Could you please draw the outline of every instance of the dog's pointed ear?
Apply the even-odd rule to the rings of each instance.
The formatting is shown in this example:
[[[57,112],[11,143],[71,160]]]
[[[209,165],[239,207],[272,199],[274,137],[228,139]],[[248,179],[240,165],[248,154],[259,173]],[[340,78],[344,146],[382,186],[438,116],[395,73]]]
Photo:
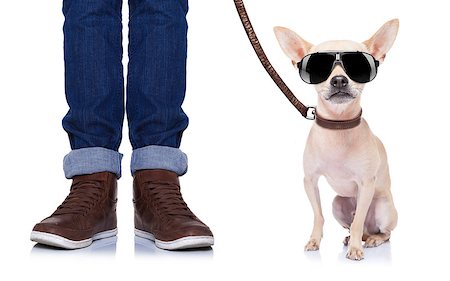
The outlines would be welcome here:
[[[383,62],[387,52],[389,51],[393,44],[396,38],[398,32],[399,26],[399,19],[394,19],[387,22],[369,39],[362,43],[366,46],[373,57],[379,61]]]
[[[278,26],[274,28],[274,32],[277,39],[282,49],[287,56],[291,59],[294,66],[306,55],[313,45],[302,38],[293,31],[287,28]]]

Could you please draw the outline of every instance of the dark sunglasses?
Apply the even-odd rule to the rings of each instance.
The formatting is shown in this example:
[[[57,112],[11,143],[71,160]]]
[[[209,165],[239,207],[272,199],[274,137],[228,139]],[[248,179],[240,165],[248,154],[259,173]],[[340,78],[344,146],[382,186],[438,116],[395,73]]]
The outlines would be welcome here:
[[[379,63],[372,55],[364,52],[317,52],[306,56],[299,62],[297,63],[301,79],[308,84],[317,84],[326,81],[330,75],[336,64],[340,64],[351,80],[360,83],[366,83],[372,81],[376,76]]]

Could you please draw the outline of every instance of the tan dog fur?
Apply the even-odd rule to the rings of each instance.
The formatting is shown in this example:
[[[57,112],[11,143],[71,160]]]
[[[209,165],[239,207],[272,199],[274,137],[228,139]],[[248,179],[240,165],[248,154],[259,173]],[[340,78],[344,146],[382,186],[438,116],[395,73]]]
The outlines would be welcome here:
[[[304,249],[308,251],[318,250],[323,233],[324,219],[322,213],[318,187],[319,177],[323,175],[334,190],[338,194],[333,202],[333,215],[342,226],[349,229],[351,235],[343,241],[348,247],[347,258],[354,260],[360,260],[365,258],[361,241],[365,241],[364,247],[376,247],[388,240],[397,223],[397,214],[390,189],[390,178],[386,152],[381,142],[371,131],[364,118],[358,127],[345,130],[331,130],[320,127],[314,123],[309,135],[304,153],[304,187],[313,209],[314,215],[314,224],[310,239]],[[295,65],[307,54],[322,51],[362,51],[370,53],[381,63],[395,40],[399,25],[398,19],[394,19],[386,23],[368,40],[362,43],[350,41],[328,41],[314,46],[290,30],[282,27],[275,27],[274,31],[282,49]],[[364,85],[353,81],[348,77],[340,65],[336,65],[327,81],[314,85],[318,95],[318,104],[316,110],[322,117],[333,120],[347,120],[356,117],[361,109],[360,103],[361,95]],[[345,99],[333,98],[331,91],[330,80],[337,75],[345,75],[349,81],[348,91],[349,97]]]

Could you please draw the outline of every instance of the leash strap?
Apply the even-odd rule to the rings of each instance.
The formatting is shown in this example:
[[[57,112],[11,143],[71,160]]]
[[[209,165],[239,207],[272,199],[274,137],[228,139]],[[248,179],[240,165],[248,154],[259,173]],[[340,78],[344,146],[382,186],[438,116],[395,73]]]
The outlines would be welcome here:
[[[298,100],[279,75],[273,67],[266,55],[256,35],[249,18],[244,5],[243,0],[234,0],[235,5],[244,28],[252,46],[257,56],[265,69],[275,83],[294,107],[302,114],[302,116],[309,120],[315,120],[315,108],[306,106]]]
[[[344,130],[357,127],[361,122],[362,111],[354,118],[350,120],[329,120],[322,117],[316,113],[315,107],[308,107],[299,101],[282,79],[273,67],[266,55],[255,33],[245,8],[243,0],[234,0],[235,5],[244,28],[252,46],[257,56],[265,69],[275,83],[294,107],[300,112],[302,116],[309,120],[315,120],[318,125],[324,128],[334,130]]]

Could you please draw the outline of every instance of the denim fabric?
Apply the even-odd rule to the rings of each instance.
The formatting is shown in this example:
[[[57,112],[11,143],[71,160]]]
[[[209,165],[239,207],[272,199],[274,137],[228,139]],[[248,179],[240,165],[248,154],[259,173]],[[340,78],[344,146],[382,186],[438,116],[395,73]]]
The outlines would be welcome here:
[[[179,149],[170,147],[158,146],[149,146],[133,150],[130,167],[132,175],[138,170],[145,169],[162,169],[172,171],[176,173],[180,176],[186,174],[188,165],[187,156]]]
[[[116,165],[120,157],[118,151],[122,137],[122,129],[125,111],[124,94],[124,78],[122,62],[122,0],[63,0],[63,11],[65,18],[64,29],[65,85],[66,98],[70,109],[63,119],[63,127],[68,134],[72,150],[66,157],[64,167],[67,177],[81,172],[90,173],[101,168],[115,171],[120,177],[120,170]],[[185,173],[185,162],[181,161],[183,153],[179,150],[182,134],[188,124],[188,119],[181,107],[185,95],[186,81],[187,28],[186,15],[188,8],[188,0],[129,0],[129,58],[126,93],[126,109],[129,127],[129,135],[138,167],[169,168],[180,174]],[[150,152],[138,153],[140,148],[150,147]],[[92,155],[84,151],[96,151]],[[96,148],[96,150],[84,150],[88,148]],[[113,163],[106,163],[114,158]],[[148,159],[140,155],[148,155]]]
[[[70,108],[63,120],[63,128],[67,131],[72,149],[76,149],[88,147],[102,147],[117,151],[120,144],[124,114],[124,83],[122,62],[122,29],[121,0],[64,0],[63,5],[63,12],[65,16],[64,31],[65,85],[66,98]]]
[[[182,133],[188,125],[188,119],[181,108],[186,87],[187,22],[186,24],[187,1],[173,0],[129,0],[130,9],[129,32],[129,58],[127,84],[127,101],[126,105],[130,140],[134,149],[152,145],[158,145],[174,147],[180,147]]]
[[[121,161],[123,155],[115,151],[99,147],[93,147],[91,148],[85,148],[73,150],[68,154],[64,158],[63,164],[65,176],[69,179],[77,175],[92,174],[92,173],[108,171],[116,174],[117,178],[121,178]]]

